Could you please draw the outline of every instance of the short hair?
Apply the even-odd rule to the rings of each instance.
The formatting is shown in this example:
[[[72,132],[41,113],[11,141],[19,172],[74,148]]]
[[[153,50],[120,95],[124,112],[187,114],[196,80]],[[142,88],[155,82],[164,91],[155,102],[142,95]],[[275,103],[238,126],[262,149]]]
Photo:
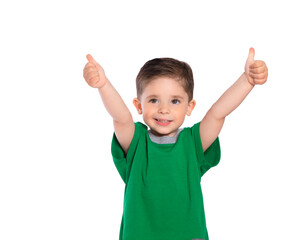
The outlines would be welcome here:
[[[179,81],[188,95],[189,101],[193,100],[193,92],[194,86],[193,73],[191,67],[187,63],[171,58],[156,58],[151,60],[150,60],[144,64],[144,65],[140,70],[137,76],[136,81],[137,96],[139,99],[143,91],[147,84],[158,77],[169,77]]]

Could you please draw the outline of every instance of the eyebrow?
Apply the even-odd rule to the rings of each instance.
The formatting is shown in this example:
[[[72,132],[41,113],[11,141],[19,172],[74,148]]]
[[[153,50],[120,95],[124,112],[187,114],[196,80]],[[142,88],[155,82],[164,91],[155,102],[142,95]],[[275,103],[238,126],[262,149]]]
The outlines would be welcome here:
[[[179,95],[172,95],[171,98],[179,99],[183,99],[185,98]],[[154,98],[159,98],[159,96],[154,94],[150,95],[145,99]]]
[[[183,97],[179,95],[172,95],[172,98],[176,98],[183,99]]]
[[[158,96],[156,95],[150,95],[149,97],[148,95],[146,99],[153,98],[158,98]]]

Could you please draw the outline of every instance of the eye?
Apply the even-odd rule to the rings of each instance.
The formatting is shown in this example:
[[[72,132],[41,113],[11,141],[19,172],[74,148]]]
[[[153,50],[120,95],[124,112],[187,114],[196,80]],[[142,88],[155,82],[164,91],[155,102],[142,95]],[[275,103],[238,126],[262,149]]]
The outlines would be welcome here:
[[[172,102],[172,104],[179,104],[180,102],[180,100],[176,99],[174,99],[170,102]]]
[[[150,103],[158,103],[158,100],[153,98],[154,99],[150,99],[149,102]]]

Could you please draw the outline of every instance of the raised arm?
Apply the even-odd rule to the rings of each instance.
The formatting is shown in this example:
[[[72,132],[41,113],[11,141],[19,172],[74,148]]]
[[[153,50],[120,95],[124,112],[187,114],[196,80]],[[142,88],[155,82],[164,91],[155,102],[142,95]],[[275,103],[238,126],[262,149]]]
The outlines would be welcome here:
[[[132,139],[134,134],[135,128],[131,113],[125,104],[121,97],[107,78],[103,69],[100,64],[96,62],[92,56],[88,54],[87,57],[88,62],[85,66],[83,75],[88,85],[94,88],[97,88],[99,92],[103,102],[106,109],[113,119],[114,128],[116,136],[120,144],[125,152],[127,153]]]
[[[223,126],[226,116],[228,115],[240,105],[256,84],[263,84],[266,82],[268,75],[268,69],[266,65],[263,61],[258,60],[254,62],[254,57],[255,53],[253,48],[250,48],[248,58],[245,67],[245,71],[239,78],[213,105],[207,113],[201,122],[200,127],[200,136],[202,141],[203,151],[204,151],[212,144],[219,134]]]

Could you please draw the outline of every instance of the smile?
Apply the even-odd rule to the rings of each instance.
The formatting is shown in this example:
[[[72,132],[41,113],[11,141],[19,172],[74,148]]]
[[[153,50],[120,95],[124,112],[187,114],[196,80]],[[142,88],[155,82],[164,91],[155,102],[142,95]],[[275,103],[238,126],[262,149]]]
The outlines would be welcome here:
[[[155,119],[156,123],[161,126],[168,126],[172,121],[173,120],[159,119]]]

